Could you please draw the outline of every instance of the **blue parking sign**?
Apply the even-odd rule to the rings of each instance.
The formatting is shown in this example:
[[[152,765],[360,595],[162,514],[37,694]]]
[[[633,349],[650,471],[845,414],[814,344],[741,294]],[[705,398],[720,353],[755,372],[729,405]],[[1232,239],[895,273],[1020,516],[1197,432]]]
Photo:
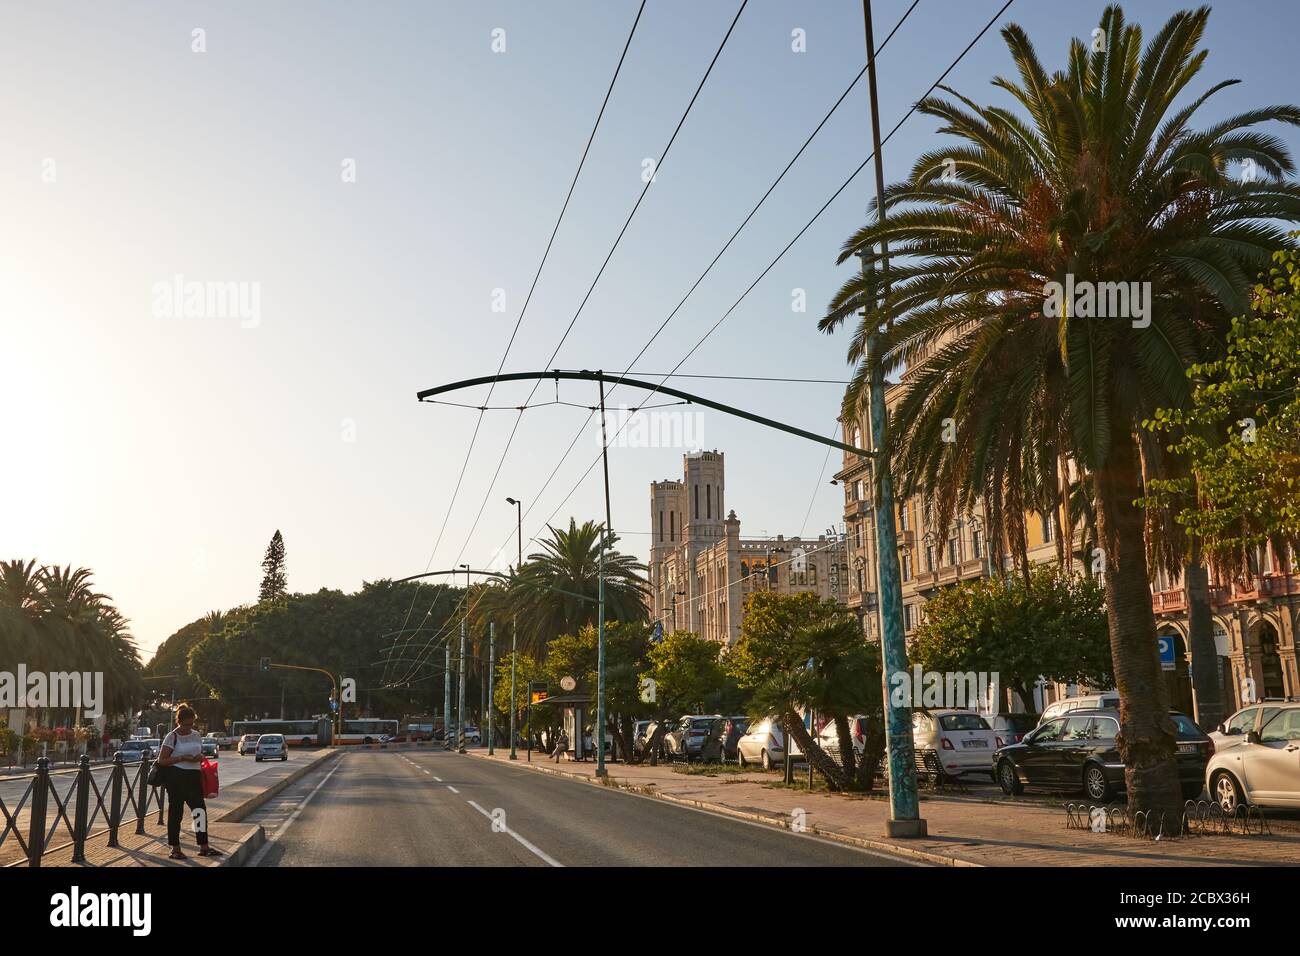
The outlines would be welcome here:
[[[1176,652],[1175,637],[1166,635],[1159,635],[1157,639],[1162,671],[1172,671],[1176,669]]]

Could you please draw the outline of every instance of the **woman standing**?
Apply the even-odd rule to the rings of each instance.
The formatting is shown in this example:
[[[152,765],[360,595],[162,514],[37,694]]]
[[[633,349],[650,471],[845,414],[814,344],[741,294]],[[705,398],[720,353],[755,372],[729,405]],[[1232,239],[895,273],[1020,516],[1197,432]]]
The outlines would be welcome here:
[[[197,713],[187,704],[181,704],[176,713],[177,726],[163,740],[158,764],[172,769],[167,775],[165,787],[170,804],[168,808],[168,842],[171,848],[169,859],[186,859],[180,848],[180,827],[185,805],[190,807],[200,856],[220,856],[220,851],[209,846],[207,827],[207,812],[203,794],[200,766],[202,755],[201,735],[193,729]]]

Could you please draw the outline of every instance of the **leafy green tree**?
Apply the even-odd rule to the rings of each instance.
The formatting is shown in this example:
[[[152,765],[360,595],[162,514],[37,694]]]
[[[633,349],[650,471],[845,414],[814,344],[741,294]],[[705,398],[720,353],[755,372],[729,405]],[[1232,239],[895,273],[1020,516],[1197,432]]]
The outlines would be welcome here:
[[[1001,688],[1012,690],[1031,707],[1037,679],[1105,687],[1112,685],[1111,655],[1104,604],[1104,590],[1094,579],[1069,573],[1056,566],[1042,565],[1033,569],[1029,582],[1018,576],[974,579],[941,590],[925,605],[925,618],[909,645],[909,658],[926,671],[938,673],[984,672],[997,675]]]
[[[1244,552],[1273,539],[1280,554],[1300,546],[1300,363],[1300,253],[1290,248],[1278,251],[1266,280],[1256,285],[1251,314],[1233,321],[1224,358],[1188,368],[1193,387],[1191,407],[1158,410],[1147,425],[1154,432],[1172,437],[1168,451],[1191,459],[1192,473],[1175,479],[1152,482],[1152,499],[1159,503],[1177,502],[1179,523],[1207,547],[1215,564],[1225,575],[1240,570]]]
[[[268,601],[284,597],[287,592],[287,577],[285,567],[285,547],[281,532],[277,528],[268,546],[262,563],[263,577],[259,591],[259,601]]]
[[[1160,448],[1138,426],[1158,408],[1185,408],[1192,390],[1185,373],[1245,310],[1251,283],[1274,249],[1289,245],[1275,221],[1300,221],[1300,187],[1279,178],[1295,169],[1283,142],[1254,128],[1269,121],[1300,125],[1300,107],[1262,106],[1195,130],[1191,120],[1210,97],[1235,81],[1221,82],[1175,106],[1209,56],[1200,46],[1209,8],[1174,14],[1148,43],[1115,5],[1103,12],[1097,44],[1072,41],[1064,70],[1049,74],[1021,27],[1002,30],[1020,78],[994,80],[1024,111],[985,107],[950,90],[917,106],[962,141],[921,155],[906,182],[889,186],[883,199],[888,214],[850,237],[840,257],[863,256],[864,271],[837,293],[820,327],[829,331],[862,309],[865,315],[850,348],[850,362],[863,363],[871,347],[887,368],[910,365],[887,453],[904,486],[936,489],[939,527],[984,499],[990,542],[999,548],[1037,497],[1050,495],[1062,460],[1073,459],[1093,483],[1099,542],[1105,557],[1106,607],[1123,724],[1120,744],[1131,810],[1181,813],[1173,724],[1166,713],[1160,676],[1142,514],[1132,503],[1142,494],[1144,477],[1164,477]],[[1107,298],[1106,318],[1088,299],[1056,302],[1077,278]],[[877,302],[876,272],[888,257],[891,287]],[[1249,162],[1261,175],[1232,177],[1228,165]],[[848,396],[853,408],[863,408],[863,388]],[[1120,288],[1136,296],[1123,310]]]
[[[652,644],[646,654],[646,666],[638,676],[638,696],[642,687],[647,687],[648,697],[646,715],[658,722],[643,751],[655,762],[661,741],[670,724],[684,714],[704,712],[706,702],[727,686],[727,678],[720,661],[722,645],[690,631],[675,631]]]

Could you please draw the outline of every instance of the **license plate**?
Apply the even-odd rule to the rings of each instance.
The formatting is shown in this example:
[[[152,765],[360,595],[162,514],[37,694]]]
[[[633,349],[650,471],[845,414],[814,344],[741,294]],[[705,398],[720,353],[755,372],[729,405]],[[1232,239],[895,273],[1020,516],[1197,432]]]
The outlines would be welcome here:
[[[987,748],[987,741],[980,739],[968,739],[961,742],[964,748]]]
[[[1194,754],[1199,751],[1199,746],[1194,743],[1181,743],[1176,746],[1179,753]]]

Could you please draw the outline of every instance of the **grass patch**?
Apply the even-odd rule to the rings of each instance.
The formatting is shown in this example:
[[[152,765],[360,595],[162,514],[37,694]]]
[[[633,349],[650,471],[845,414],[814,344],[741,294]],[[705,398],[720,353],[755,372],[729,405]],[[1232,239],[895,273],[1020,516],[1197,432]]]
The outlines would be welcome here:
[[[762,773],[760,769],[753,767],[742,768],[736,764],[717,764],[709,763],[689,764],[674,762],[672,766],[672,771],[683,775],[720,776],[756,773]]]

